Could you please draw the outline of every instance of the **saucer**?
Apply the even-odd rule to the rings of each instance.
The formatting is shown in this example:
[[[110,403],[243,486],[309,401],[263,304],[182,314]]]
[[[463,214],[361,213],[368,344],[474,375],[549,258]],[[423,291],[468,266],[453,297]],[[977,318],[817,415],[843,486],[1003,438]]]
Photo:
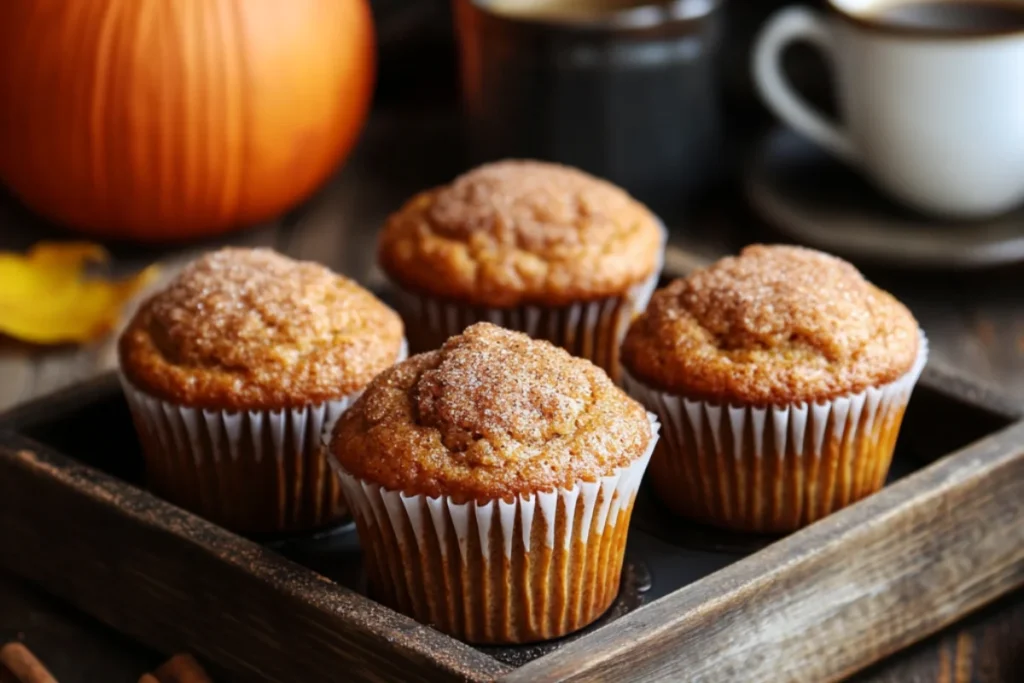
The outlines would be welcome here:
[[[974,269],[1003,265],[1024,260],[1024,207],[994,219],[975,222],[945,222],[927,217],[897,205],[859,175],[809,141],[788,129],[778,128],[766,136],[755,152],[745,172],[744,187],[748,201],[757,213],[781,232],[798,242],[853,259],[904,267]]]

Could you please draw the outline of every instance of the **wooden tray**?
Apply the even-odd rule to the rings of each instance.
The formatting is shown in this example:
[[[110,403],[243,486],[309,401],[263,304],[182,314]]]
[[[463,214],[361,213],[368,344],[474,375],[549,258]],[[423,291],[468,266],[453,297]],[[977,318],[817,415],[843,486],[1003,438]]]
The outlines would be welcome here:
[[[908,410],[890,483],[882,492],[800,532],[784,538],[741,536],[703,528],[669,516],[643,491],[633,521],[621,596],[607,616],[583,632],[557,642],[509,648],[473,648],[379,605],[363,593],[358,544],[351,527],[302,538],[245,539],[172,506],[140,488],[141,458],[126,406],[112,375],[23,406],[0,421],[0,563],[158,651],[193,651],[229,680],[317,682],[347,680],[451,680],[527,682],[577,680],[834,680],[862,668],[930,634],[1024,582],[1024,423],[1010,424],[1018,409],[934,365],[928,367]]]

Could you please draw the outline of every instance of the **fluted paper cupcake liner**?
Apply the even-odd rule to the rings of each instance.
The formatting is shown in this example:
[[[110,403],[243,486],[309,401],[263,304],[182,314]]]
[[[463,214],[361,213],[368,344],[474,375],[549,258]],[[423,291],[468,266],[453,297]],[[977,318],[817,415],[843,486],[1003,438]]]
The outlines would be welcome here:
[[[371,591],[375,598],[450,635],[474,643],[523,643],[558,637],[587,626],[605,612],[617,596],[629,523],[636,494],[657,439],[658,421],[650,414],[654,435],[649,449],[632,464],[594,482],[577,482],[572,488],[525,494],[511,500],[457,502],[450,496],[407,495],[352,476],[331,458],[351,505],[363,549]]]
[[[664,505],[679,515],[735,530],[759,532],[784,532],[798,529],[879,490],[884,485],[907,404],[928,358],[928,344],[923,332],[917,360],[910,371],[893,382],[821,403],[763,407],[747,406],[724,406],[670,394],[651,388],[624,371],[622,380],[627,391],[657,415],[663,426],[662,439],[652,459],[649,479]]]
[[[345,520],[349,513],[340,485],[326,461],[322,446],[322,433],[362,394],[362,390],[338,399],[294,409],[255,411],[211,410],[181,406],[153,397],[136,388],[121,374],[121,382],[138,432],[145,460],[147,485],[161,497],[220,525],[244,533],[274,533],[317,529]],[[404,342],[397,361],[407,356]]]
[[[475,306],[407,291],[396,284],[392,286],[397,295],[396,307],[406,321],[412,351],[417,353],[438,348],[450,337],[459,334],[467,327],[478,322],[489,322],[507,329],[523,332],[536,339],[546,340],[565,349],[574,356],[585,358],[602,368],[617,382],[619,377],[619,346],[635,316],[644,311],[656,287],[662,269],[667,231],[662,225],[663,242],[656,268],[648,279],[630,289],[625,295],[554,307],[527,305],[509,308]]]
[[[422,351],[438,348],[450,337],[461,333],[464,329],[477,322],[489,322],[508,329],[524,332],[533,338],[547,340],[565,349],[573,355],[591,360],[615,379],[618,375],[619,345],[634,317],[645,309],[657,282],[656,276],[621,297],[614,297],[557,307],[521,306],[507,309],[473,306],[420,295],[399,290],[397,308],[406,320],[413,348]]]

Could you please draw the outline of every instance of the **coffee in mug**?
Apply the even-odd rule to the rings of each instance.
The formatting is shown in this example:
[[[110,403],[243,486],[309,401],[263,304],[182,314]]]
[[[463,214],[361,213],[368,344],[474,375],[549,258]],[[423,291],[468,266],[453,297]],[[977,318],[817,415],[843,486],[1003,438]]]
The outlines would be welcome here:
[[[761,34],[753,52],[754,78],[763,99],[781,119],[840,158],[861,170],[884,191],[913,208],[941,217],[959,219],[984,218],[1010,210],[1024,199],[1024,0],[829,0],[829,13],[825,16],[803,7],[786,8],[771,18]],[[788,84],[780,66],[784,47],[795,41],[807,41],[830,56],[836,75],[841,123],[833,123],[809,106]]]

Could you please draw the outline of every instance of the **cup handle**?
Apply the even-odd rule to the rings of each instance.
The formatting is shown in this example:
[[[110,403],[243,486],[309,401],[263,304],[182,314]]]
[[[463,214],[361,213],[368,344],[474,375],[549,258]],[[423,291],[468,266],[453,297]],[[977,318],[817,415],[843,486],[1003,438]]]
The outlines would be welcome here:
[[[804,7],[797,6],[784,9],[773,16],[758,38],[753,53],[752,65],[755,83],[762,98],[780,119],[838,157],[852,164],[856,164],[858,155],[848,134],[837,125],[827,120],[794,91],[783,73],[781,59],[784,48],[792,42],[803,40],[820,50],[828,59],[833,57],[833,36],[824,19],[816,12]]]

